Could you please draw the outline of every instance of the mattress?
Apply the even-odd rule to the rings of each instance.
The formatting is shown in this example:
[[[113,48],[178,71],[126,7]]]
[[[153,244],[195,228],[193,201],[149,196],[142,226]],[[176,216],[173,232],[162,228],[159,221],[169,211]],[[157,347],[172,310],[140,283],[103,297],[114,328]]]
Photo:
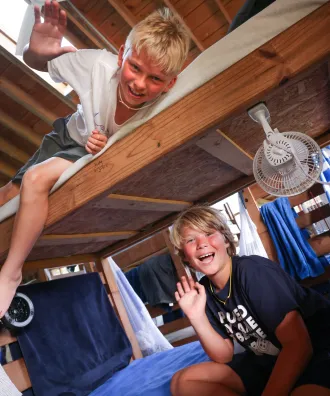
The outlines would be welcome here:
[[[87,164],[96,159],[113,144],[133,131],[138,127],[204,84],[276,36],[326,3],[329,0],[277,0],[268,7],[207,49],[186,68],[179,76],[176,84],[154,107],[147,117],[135,122],[128,123],[114,135],[110,137],[104,149],[95,156],[86,155],[70,166],[60,177],[52,189],[51,194],[55,191],[64,183]],[[19,204],[19,195],[0,208],[0,222],[12,215],[17,211]]]

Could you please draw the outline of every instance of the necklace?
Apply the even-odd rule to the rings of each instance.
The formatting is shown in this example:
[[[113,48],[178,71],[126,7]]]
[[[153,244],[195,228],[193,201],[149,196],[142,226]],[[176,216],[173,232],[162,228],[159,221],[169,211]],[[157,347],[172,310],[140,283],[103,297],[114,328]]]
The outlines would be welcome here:
[[[151,106],[154,105],[154,104],[159,97],[159,96],[151,103],[147,105],[143,104],[141,107],[135,108],[129,106],[123,101],[121,93],[120,85],[118,85],[119,101],[121,103],[128,109],[135,111],[137,111],[143,108],[146,108]]]
[[[231,262],[230,275],[229,282],[230,280],[229,288],[229,292],[225,300],[222,300],[215,294],[211,281],[209,280],[210,289],[213,296],[219,301],[223,304],[225,305],[226,304],[228,299],[231,297],[232,287],[232,260]]]

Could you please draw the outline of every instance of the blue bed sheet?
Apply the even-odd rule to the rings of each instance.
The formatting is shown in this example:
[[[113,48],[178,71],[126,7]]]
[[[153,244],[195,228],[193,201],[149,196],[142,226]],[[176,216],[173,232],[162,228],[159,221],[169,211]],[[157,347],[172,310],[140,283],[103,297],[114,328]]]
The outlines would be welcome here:
[[[170,350],[154,354],[145,358],[133,361],[130,365],[118,372],[110,379],[96,390],[91,393],[90,396],[156,396],[170,396],[170,382],[173,374],[181,369],[194,364],[202,362],[209,361],[209,359],[203,350],[200,342],[196,341]]]

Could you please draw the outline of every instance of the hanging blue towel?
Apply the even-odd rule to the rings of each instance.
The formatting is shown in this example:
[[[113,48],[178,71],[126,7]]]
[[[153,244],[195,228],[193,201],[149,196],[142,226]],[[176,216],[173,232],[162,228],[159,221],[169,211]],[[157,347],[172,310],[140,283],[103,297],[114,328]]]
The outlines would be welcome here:
[[[294,215],[287,198],[277,198],[274,202],[266,204],[261,207],[261,214],[270,234],[276,248],[279,261],[283,269],[297,280],[304,279],[308,277],[315,277],[324,273],[324,266],[306,240],[296,223]]]
[[[105,289],[97,272],[38,284],[20,287],[19,291],[29,296],[35,307],[35,317],[31,323],[18,337],[19,342],[31,380],[35,396],[82,396],[87,395],[110,378],[117,371],[127,366],[132,355],[132,351],[129,341],[120,324],[111,306]]]

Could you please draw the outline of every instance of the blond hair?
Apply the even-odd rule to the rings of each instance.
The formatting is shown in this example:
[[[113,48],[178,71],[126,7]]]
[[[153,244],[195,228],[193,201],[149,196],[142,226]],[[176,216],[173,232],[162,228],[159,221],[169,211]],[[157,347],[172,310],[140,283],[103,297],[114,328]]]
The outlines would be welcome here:
[[[126,40],[125,45],[125,52],[133,48],[139,55],[143,48],[149,57],[168,75],[176,75],[180,72],[187,57],[189,49],[189,35],[180,22],[170,11],[168,8],[163,8],[153,12],[143,20],[133,27]]]
[[[184,227],[188,227],[206,232],[213,231],[218,231],[225,237],[225,241],[229,243],[227,250],[229,256],[234,256],[236,253],[236,249],[234,237],[225,219],[218,210],[207,205],[195,205],[183,211],[175,221],[172,227],[170,235],[171,241],[176,249],[178,255],[184,260],[184,255],[182,247],[183,241],[182,232]]]

